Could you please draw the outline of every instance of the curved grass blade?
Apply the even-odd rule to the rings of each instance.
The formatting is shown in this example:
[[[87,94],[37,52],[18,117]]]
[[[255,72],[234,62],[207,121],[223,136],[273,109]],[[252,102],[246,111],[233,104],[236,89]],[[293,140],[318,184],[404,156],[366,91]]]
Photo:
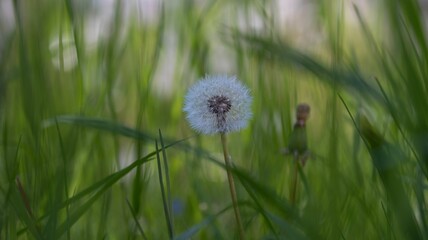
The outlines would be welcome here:
[[[185,240],[190,239],[197,233],[202,229],[209,225],[210,224],[220,216],[227,211],[231,209],[234,206],[230,205],[229,206],[223,209],[214,215],[213,215],[207,217],[199,223],[195,225],[194,225],[178,236],[173,239],[176,240]]]
[[[267,211],[264,213],[269,220],[279,226],[284,232],[282,236],[285,235],[286,237],[286,239],[313,239],[307,237],[304,232],[303,232],[299,229],[294,228],[293,226],[284,219],[277,216]]]
[[[127,198],[126,201],[131,213],[136,224],[137,228],[139,231],[144,240],[147,240],[147,238],[143,229],[137,218],[136,213],[130,202],[129,202]]]
[[[272,224],[272,223],[267,215],[266,211],[263,207],[261,203],[258,199],[256,194],[253,192],[251,188],[246,182],[242,181],[241,182],[247,192],[253,200],[256,206],[255,208],[257,209],[262,216],[266,222],[268,226],[268,227],[272,232],[277,240],[278,238],[279,240],[279,236],[276,231]]]
[[[92,128],[105,131],[112,133],[121,135],[123,136],[141,140],[155,140],[155,137],[149,134],[133,129],[112,121],[105,120],[105,119],[85,117],[83,116],[57,116],[57,117],[43,121],[43,127],[49,127],[55,124],[56,122],[61,123],[71,124],[80,126]]]
[[[382,94],[373,86],[369,84],[361,72],[353,66],[343,66],[328,67],[319,60],[309,55],[291,47],[283,43],[276,43],[269,39],[264,38],[252,35],[248,35],[243,33],[238,33],[238,37],[246,43],[248,44],[246,48],[250,48],[258,57],[268,59],[266,60],[274,59],[287,64],[294,64],[303,68],[317,76],[321,80],[332,86],[338,84],[346,89],[348,89],[351,94],[366,94],[379,102],[383,102]]]

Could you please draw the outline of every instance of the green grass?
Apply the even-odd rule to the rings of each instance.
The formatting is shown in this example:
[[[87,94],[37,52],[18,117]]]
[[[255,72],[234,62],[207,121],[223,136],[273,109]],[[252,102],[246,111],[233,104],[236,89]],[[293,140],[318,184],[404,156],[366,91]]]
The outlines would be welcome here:
[[[115,1],[111,21],[103,22],[108,27],[96,41],[89,41],[90,32],[85,30],[98,9],[72,1],[32,1],[12,0],[15,28],[10,32],[0,24],[0,239],[238,239],[219,137],[197,135],[190,129],[182,111],[184,95],[191,84],[206,74],[223,73],[235,75],[249,87],[253,96],[253,119],[245,130],[229,135],[229,150],[236,166],[230,169],[234,175],[245,234],[250,239],[428,239],[426,195],[428,171],[428,48],[423,11],[416,0],[392,0],[378,2],[375,18],[344,0],[315,1],[308,15],[312,15],[318,41],[305,43],[279,21],[272,1],[163,1],[156,2],[158,11],[153,21],[137,21],[150,15],[150,10],[133,8],[127,13],[122,1]],[[311,104],[311,116],[307,124],[309,146],[313,156],[301,172],[297,205],[291,206],[288,195],[293,166],[292,157],[283,156],[280,150],[287,145],[294,120],[294,108],[300,101]],[[257,17],[263,28],[241,27]],[[355,22],[345,21],[354,15]]]

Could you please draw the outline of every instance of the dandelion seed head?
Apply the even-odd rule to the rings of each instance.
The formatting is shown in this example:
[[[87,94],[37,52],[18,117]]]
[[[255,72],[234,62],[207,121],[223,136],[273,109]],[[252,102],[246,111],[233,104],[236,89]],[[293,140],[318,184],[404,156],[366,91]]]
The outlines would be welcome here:
[[[248,122],[252,115],[250,108],[252,100],[248,89],[234,77],[230,77],[223,75],[207,76],[193,85],[189,90],[185,98],[185,102],[183,110],[187,113],[187,118],[192,128],[201,133],[206,134],[225,133],[239,130],[247,126]]]

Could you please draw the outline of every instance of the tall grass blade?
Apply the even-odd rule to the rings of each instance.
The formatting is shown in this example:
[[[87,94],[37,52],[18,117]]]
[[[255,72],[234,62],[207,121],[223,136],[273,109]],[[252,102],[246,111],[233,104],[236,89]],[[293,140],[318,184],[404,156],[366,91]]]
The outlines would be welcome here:
[[[64,190],[64,194],[66,199],[69,199],[69,195],[68,176],[67,170],[68,168],[68,161],[65,151],[65,149],[63,141],[57,120],[56,123],[56,130],[57,128],[58,137],[60,145],[61,153],[63,161],[62,170],[63,182]],[[67,205],[65,206],[66,214],[66,222],[68,221],[69,217],[69,206]],[[67,230],[66,236],[68,240],[72,239],[71,238],[71,235],[70,230]]]
[[[64,0],[65,4],[65,8],[67,12],[72,29],[73,38],[76,51],[77,63],[77,86],[79,97],[79,106],[82,106],[85,91],[83,81],[84,83],[83,66],[85,66],[83,56],[84,48],[82,32],[79,28],[78,18],[77,20],[76,12],[73,8],[73,4],[72,0]]]
[[[159,128],[159,136],[162,152],[163,161],[164,167],[165,176],[167,189],[166,196],[168,203],[169,214],[169,218],[171,222],[171,230],[174,237],[174,219],[172,207],[172,198],[171,191],[170,176],[168,164],[168,161],[166,153],[164,141],[163,139],[161,130]]]
[[[168,203],[166,197],[165,189],[163,181],[162,172],[161,160],[160,159],[159,152],[162,151],[158,149],[158,144],[156,139],[155,143],[156,147],[156,154],[158,170],[159,180],[162,197],[164,214],[165,214],[165,218],[168,230],[169,239],[173,239],[174,238],[173,231],[172,222],[170,216],[171,216],[169,212],[171,210],[169,209],[168,208]]]

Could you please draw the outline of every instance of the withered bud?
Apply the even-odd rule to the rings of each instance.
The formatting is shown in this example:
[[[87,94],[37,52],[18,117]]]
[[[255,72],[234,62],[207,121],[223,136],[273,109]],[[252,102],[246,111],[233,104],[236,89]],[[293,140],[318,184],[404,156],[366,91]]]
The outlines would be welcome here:
[[[298,105],[296,109],[296,116],[297,124],[303,126],[305,125],[306,121],[309,117],[310,113],[310,107],[309,105],[305,103],[302,103]]]

